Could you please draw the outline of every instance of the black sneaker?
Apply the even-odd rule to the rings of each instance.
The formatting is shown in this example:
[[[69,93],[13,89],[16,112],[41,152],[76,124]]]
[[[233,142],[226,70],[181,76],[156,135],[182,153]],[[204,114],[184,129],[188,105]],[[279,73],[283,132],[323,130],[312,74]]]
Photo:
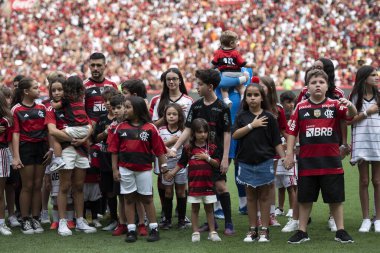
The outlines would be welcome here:
[[[149,242],[154,242],[159,240],[160,239],[159,236],[158,228],[153,228],[155,229],[151,229],[149,233],[149,237],[148,235],[147,240]]]
[[[350,235],[343,229],[341,229],[337,231],[335,237],[335,241],[337,241],[341,243],[354,243],[354,241]]]
[[[309,241],[310,239],[307,232],[304,232],[300,230],[297,230],[297,231],[293,236],[288,239],[288,243],[293,244],[300,244],[304,242]]]
[[[30,221],[30,223],[34,231],[34,233],[40,233],[44,232],[44,230],[41,225],[39,221],[37,219],[31,218]]]
[[[185,229],[187,228],[187,226],[185,220],[179,220],[178,223],[178,229],[182,229],[180,230]]]
[[[137,240],[137,235],[136,231],[128,231],[126,237],[125,241],[128,243],[136,242]]]
[[[21,222],[21,230],[23,234],[27,234],[28,235],[30,234],[34,234],[34,230],[29,219],[23,219]]]
[[[160,223],[159,227],[163,230],[170,230],[168,229],[172,228],[172,224],[171,221],[165,219],[162,223]]]

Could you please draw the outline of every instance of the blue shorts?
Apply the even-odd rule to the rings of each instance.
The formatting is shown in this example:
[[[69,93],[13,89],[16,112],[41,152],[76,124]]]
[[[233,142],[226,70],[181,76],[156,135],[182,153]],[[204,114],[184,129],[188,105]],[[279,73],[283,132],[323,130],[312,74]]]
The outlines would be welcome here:
[[[274,172],[274,162],[272,158],[268,160],[263,162],[255,165],[253,164],[247,164],[239,161],[239,168],[237,177],[237,181],[242,184],[253,187],[254,188],[269,184],[273,182],[275,177]]]

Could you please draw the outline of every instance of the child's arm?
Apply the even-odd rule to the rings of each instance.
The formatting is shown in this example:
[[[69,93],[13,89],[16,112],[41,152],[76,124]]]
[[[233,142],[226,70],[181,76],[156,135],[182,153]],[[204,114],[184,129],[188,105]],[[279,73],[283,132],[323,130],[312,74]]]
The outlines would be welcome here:
[[[286,152],[284,165],[287,170],[291,169],[294,165],[294,147],[296,139],[296,136],[292,135],[288,135],[287,144],[287,150]],[[276,149],[277,153],[278,152],[277,150],[277,146]],[[280,152],[279,154],[281,154]]]
[[[350,101],[345,98],[340,98],[339,100],[340,104],[342,104],[347,107],[348,110],[347,111],[346,115],[348,118],[352,118],[357,115],[357,111],[355,106]]]
[[[114,181],[115,181],[119,182],[121,177],[120,174],[118,167],[118,153],[112,153],[111,160],[112,158],[112,165],[113,177]]]
[[[164,142],[164,143],[166,147],[170,147],[172,146],[178,141],[179,137],[177,136],[172,136],[168,141]]]
[[[12,135],[12,141],[13,155],[13,159],[12,164],[14,169],[20,169],[24,167],[24,166],[21,161],[20,156],[19,149],[20,137],[20,133],[14,132]]]
[[[170,170],[162,170],[161,172],[163,175],[165,180],[167,181],[171,181],[175,176],[182,168],[180,166],[176,165],[176,167],[174,169]]]
[[[275,149],[278,155],[279,154],[282,160],[283,159],[287,156],[286,155],[282,144],[278,144],[275,148]]]
[[[229,152],[231,140],[231,134],[228,130],[228,132],[224,132],[223,150],[223,155],[222,160],[220,164],[220,170],[222,174],[226,174],[229,166],[229,162],[228,160],[229,156]]]
[[[191,133],[191,129],[187,127],[186,127],[177,141],[174,145],[170,150],[171,151],[167,153],[168,157],[175,157],[177,152],[177,149],[187,141],[190,137]]]
[[[203,153],[199,153],[194,155],[194,158],[198,160],[203,160],[209,163],[212,167],[217,168],[219,167],[219,162],[211,157],[211,156],[204,152]]]
[[[255,128],[261,127],[265,127],[268,123],[267,119],[269,119],[265,116],[259,118],[259,115],[257,115],[253,121],[245,126],[238,129],[233,133],[232,137],[237,140],[240,139],[246,135]]]
[[[373,104],[375,105],[371,105],[366,111],[358,113],[352,120],[352,121],[347,122],[347,125],[351,125],[356,123],[365,119],[369,116],[376,113],[379,113],[379,108],[377,104]]]

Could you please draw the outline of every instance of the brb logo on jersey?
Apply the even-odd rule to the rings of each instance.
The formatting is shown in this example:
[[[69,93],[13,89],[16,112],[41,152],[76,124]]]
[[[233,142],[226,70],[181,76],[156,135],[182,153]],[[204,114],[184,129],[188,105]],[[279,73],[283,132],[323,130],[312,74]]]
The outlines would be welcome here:
[[[306,137],[317,137],[328,136],[332,136],[333,132],[333,129],[330,127],[322,127],[318,128],[307,128],[306,131]]]

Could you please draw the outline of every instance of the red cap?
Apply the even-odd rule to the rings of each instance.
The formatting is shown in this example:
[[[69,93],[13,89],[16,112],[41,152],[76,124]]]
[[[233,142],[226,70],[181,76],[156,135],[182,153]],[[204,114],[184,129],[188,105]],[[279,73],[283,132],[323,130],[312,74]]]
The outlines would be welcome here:
[[[259,84],[260,82],[260,80],[258,76],[253,76],[251,79],[251,83],[254,83]]]

